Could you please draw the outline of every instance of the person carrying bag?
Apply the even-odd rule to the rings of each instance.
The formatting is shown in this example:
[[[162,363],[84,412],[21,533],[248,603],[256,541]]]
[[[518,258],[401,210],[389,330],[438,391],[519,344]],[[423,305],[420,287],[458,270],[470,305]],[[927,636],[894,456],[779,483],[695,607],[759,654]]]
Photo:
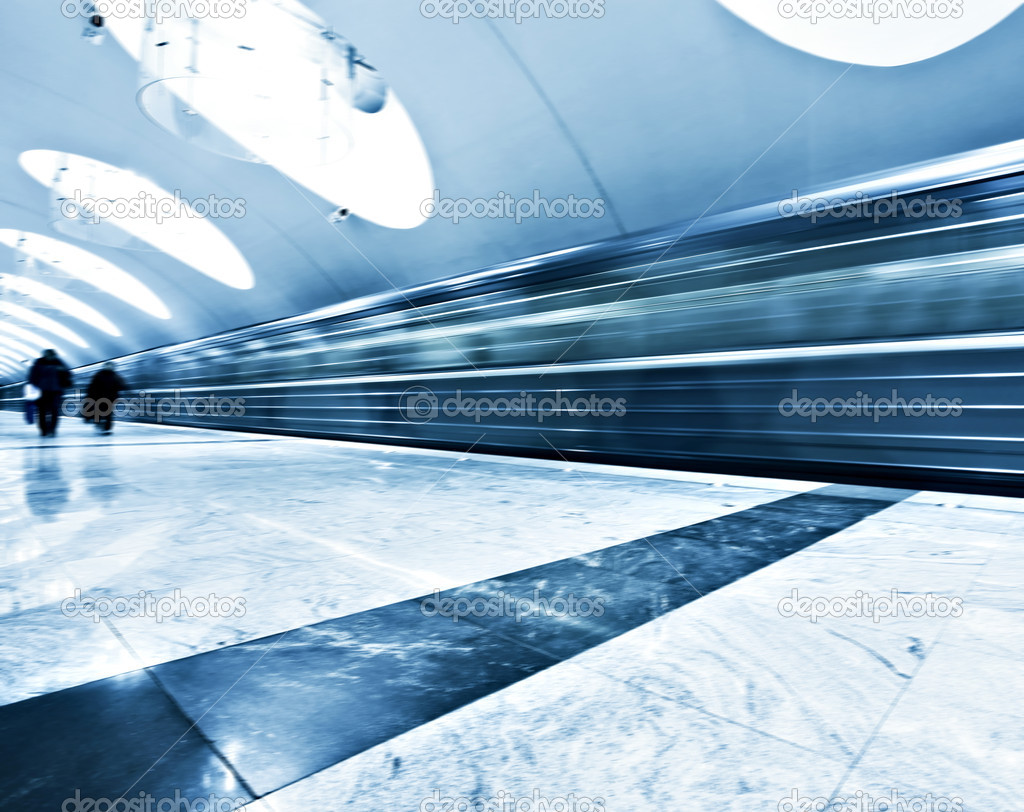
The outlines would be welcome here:
[[[36,415],[37,402],[42,393],[39,389],[30,383],[26,383],[23,388],[24,408],[24,412],[25,422],[30,425],[34,424]]]

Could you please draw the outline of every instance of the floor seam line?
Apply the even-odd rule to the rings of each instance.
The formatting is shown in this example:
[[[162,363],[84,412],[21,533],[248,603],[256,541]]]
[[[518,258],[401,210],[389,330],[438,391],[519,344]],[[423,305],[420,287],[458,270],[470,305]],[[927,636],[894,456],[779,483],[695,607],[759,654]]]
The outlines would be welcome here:
[[[903,687],[897,694],[875,727],[870,733],[861,749],[851,763],[830,796],[830,802],[834,802],[843,786],[863,759],[868,749],[875,740],[883,727],[911,687],[933,652],[940,643],[953,617],[946,617],[940,625],[938,633]],[[969,593],[971,588],[980,577],[980,571],[963,591],[965,595]]]
[[[108,618],[104,618],[105,623],[114,635],[138,662],[143,663],[142,669],[171,704],[174,709],[184,720],[189,726],[188,730],[194,730],[202,741],[213,753],[235,779],[246,793],[255,801],[260,797],[235,766],[201,727],[198,721],[192,719],[184,708],[155,672],[153,667],[147,665],[117,628]],[[149,770],[135,782],[145,777]]]

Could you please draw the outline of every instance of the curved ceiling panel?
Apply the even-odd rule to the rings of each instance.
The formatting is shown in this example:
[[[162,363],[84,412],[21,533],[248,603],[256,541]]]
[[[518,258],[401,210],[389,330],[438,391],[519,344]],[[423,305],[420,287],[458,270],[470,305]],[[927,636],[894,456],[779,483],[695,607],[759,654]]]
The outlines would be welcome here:
[[[25,361],[30,361],[38,357],[38,353],[25,345],[0,337],[0,356],[13,363],[17,366],[22,366]]]
[[[112,336],[122,336],[120,329],[104,315],[89,305],[57,289],[35,279],[26,278],[16,274],[0,274],[0,289],[8,290],[81,321]]]
[[[37,354],[42,350],[51,346],[52,340],[44,338],[38,334],[7,322],[0,320],[0,340],[5,340],[9,335],[28,346],[32,347]]]
[[[243,217],[245,213],[245,201],[227,199],[187,200],[177,191],[173,194],[131,171],[84,156],[50,150],[30,150],[20,156],[19,161],[26,172],[38,182],[59,192],[53,226],[58,230],[87,238],[95,228],[98,242],[106,242],[111,229],[122,232],[190,266],[201,273],[229,287],[247,289],[254,285],[252,270],[244,256],[209,218]]]
[[[171,311],[150,289],[119,267],[85,250],[48,236],[9,229],[0,229],[0,242],[26,256],[48,265],[58,272],[70,275],[116,297],[138,309],[156,318],[171,319]]]
[[[1022,5],[1021,0],[985,0],[979,3],[968,0],[883,0],[872,3],[843,0],[726,0],[717,1],[739,17],[781,43],[820,57],[845,63],[882,67],[906,65],[932,58],[964,45],[994,27]]]
[[[4,315],[39,329],[44,332],[82,348],[89,348],[88,342],[78,334],[51,318],[16,303],[0,300],[0,315]]]
[[[30,358],[34,358],[39,354],[39,349],[20,342],[14,339],[8,338],[7,336],[0,334],[0,350],[6,351],[13,356],[19,357],[23,359]]]

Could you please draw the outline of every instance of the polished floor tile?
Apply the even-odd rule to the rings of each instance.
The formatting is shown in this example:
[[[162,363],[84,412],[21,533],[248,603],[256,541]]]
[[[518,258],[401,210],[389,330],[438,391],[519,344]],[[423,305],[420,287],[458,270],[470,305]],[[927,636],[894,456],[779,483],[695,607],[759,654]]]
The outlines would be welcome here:
[[[126,665],[153,664],[273,634],[295,627],[491,577],[736,512],[818,487],[812,484],[692,475],[470,456],[426,451],[127,424],[117,426],[113,437],[99,437],[78,421],[64,421],[57,439],[43,441],[15,415],[0,412],[0,476],[4,484],[0,524],[4,534],[0,552],[0,620],[14,628],[0,639],[0,651],[17,646],[3,661],[20,663],[0,689],[0,701],[10,702],[120,673]],[[244,618],[177,617],[157,625],[146,618],[119,618],[115,624],[132,656],[100,646],[96,657],[78,657],[76,647],[63,645],[83,623],[62,616],[59,604],[79,590],[86,596],[114,598],[144,593],[163,597],[178,588],[189,596],[200,584],[248,602]],[[83,637],[105,640],[113,632],[90,629]]]
[[[704,714],[648,692],[636,690],[615,679],[580,669],[568,661],[367,751],[299,783],[276,792],[246,811],[300,812],[317,807],[358,811],[440,809],[506,808],[543,809],[542,799],[549,809],[658,810],[681,808],[727,810],[777,809],[795,785],[828,793],[842,775],[843,765],[807,748],[798,747]]]
[[[141,793],[152,797],[157,805],[161,799],[210,797],[247,801],[253,797],[195,728],[146,672],[133,672],[110,680],[84,685],[4,707],[0,716],[0,793],[6,809],[64,809],[69,799],[90,799],[95,802],[78,808],[102,808],[99,799],[135,799]]]
[[[957,795],[967,810],[1011,810],[1021,770],[1013,704],[1021,672],[1024,500],[622,468],[130,425],[103,439],[68,421],[56,441],[43,442],[13,416],[0,413],[0,784],[6,810],[58,808],[67,798],[133,795],[231,798],[253,812],[317,809],[419,809],[451,799],[593,799],[607,809],[776,809],[845,792]],[[963,611],[907,615],[841,610],[852,599],[888,597],[894,591],[904,601],[940,598]],[[137,596],[179,608],[168,614],[117,612],[100,617],[64,612],[73,594],[111,603]],[[209,611],[216,600],[238,612]]]
[[[1019,661],[973,653],[939,643],[922,664],[919,674],[915,677],[838,789],[839,797],[850,798],[860,791],[878,799],[891,795],[894,788],[910,809],[914,799],[945,798],[960,806],[949,807],[974,812],[1018,809],[1024,788],[1024,711],[1019,700],[1024,693],[1024,669]]]

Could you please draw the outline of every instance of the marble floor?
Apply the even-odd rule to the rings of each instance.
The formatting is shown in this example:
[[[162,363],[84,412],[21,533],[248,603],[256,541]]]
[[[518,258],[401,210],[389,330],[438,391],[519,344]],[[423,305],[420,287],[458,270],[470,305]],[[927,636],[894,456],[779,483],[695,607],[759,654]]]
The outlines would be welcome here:
[[[79,422],[63,421],[58,438],[42,439],[15,414],[0,412],[0,791],[4,810],[334,810],[567,810],[940,810],[1017,811],[1024,789],[1024,500],[560,463],[141,425],[119,425],[111,437],[98,437]]]

